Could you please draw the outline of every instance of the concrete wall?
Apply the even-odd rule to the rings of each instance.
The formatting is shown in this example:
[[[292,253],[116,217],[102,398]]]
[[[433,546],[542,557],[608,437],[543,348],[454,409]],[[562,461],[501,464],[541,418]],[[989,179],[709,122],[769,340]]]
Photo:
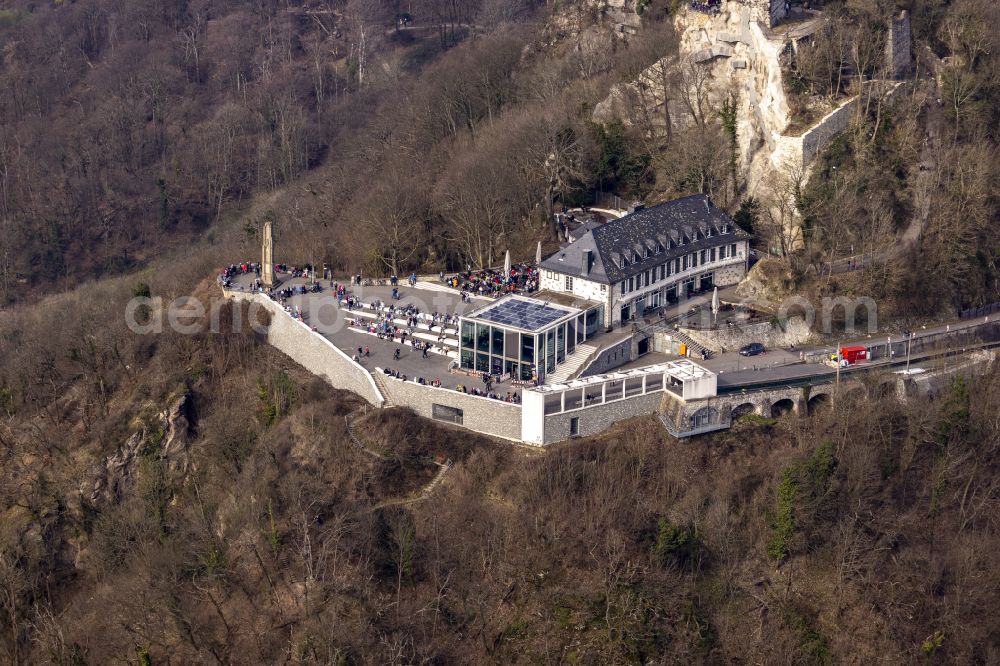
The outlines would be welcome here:
[[[238,292],[226,292],[226,296],[239,300],[245,300],[264,308],[271,314],[271,322],[267,334],[267,342],[287,355],[295,362],[324,379],[334,387],[355,393],[373,405],[381,407],[384,401],[370,374],[331,342],[285,312],[280,305],[262,294],[249,294]]]
[[[468,395],[449,389],[420,385],[413,381],[404,381],[383,375],[389,399],[396,405],[408,407],[421,416],[428,418],[433,418],[432,404],[438,404],[463,409],[463,419],[461,426],[481,433],[516,441],[522,441],[522,409],[520,405],[477,396]]]
[[[786,321],[783,329],[767,321],[739,326],[724,326],[715,330],[705,330],[689,328],[680,328],[682,332],[701,345],[713,350],[722,352],[736,350],[745,345],[754,342],[763,343],[767,348],[784,347],[790,345],[801,345],[812,335],[804,318],[797,317]]]
[[[608,372],[629,362],[633,359],[633,349],[632,338],[629,337],[601,351],[588,367],[580,374],[580,377],[587,377]]]

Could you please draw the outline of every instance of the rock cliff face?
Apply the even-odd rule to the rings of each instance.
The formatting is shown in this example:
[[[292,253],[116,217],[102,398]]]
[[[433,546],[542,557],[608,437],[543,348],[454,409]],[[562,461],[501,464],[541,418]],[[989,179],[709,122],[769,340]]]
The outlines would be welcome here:
[[[789,154],[780,140],[789,123],[789,110],[782,83],[779,57],[789,45],[785,37],[776,37],[754,17],[762,17],[760,4],[731,0],[722,4],[719,13],[711,15],[695,11],[681,12],[676,21],[680,39],[679,56],[669,56],[651,66],[636,81],[616,86],[607,99],[595,107],[595,119],[605,122],[616,117],[632,123],[649,118],[656,129],[680,130],[693,121],[688,101],[701,97],[707,107],[718,108],[726,98],[733,97],[737,103],[738,166],[748,192],[759,196],[758,187],[774,168],[788,168]]]
[[[585,0],[553,14],[547,24],[548,39],[553,42],[568,37],[586,40],[600,39],[607,34],[607,28],[615,35],[624,36],[638,32],[642,26],[642,20],[637,11],[636,0]],[[595,26],[600,26],[601,30],[594,30]]]
[[[138,429],[113,453],[97,465],[90,480],[84,482],[81,487],[81,496],[93,506],[102,506],[116,503],[125,492],[134,485],[140,460],[146,455],[164,463],[167,475],[171,478],[182,478],[188,473],[190,464],[188,452],[192,422],[192,402],[189,394],[184,393],[172,401],[169,408],[159,413],[150,425]]]

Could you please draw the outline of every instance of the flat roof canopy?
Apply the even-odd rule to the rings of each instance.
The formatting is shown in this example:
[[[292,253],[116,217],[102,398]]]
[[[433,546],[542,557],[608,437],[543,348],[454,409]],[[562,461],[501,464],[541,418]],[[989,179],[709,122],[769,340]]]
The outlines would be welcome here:
[[[517,295],[509,295],[479,310],[462,317],[463,319],[474,320],[495,324],[502,327],[518,329],[524,331],[537,332],[559,322],[581,314],[583,310]]]
[[[611,381],[639,378],[646,375],[664,374],[681,382],[688,382],[714,376],[713,372],[691,361],[684,359],[673,361],[665,362],[633,369],[575,379],[569,382],[533,387],[531,391],[543,393],[554,392],[586,387]]]

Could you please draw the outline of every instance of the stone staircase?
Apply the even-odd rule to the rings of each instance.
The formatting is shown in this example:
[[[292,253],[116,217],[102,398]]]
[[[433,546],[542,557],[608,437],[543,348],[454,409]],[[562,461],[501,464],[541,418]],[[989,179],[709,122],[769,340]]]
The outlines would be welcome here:
[[[586,364],[598,350],[598,346],[586,344],[579,344],[575,349],[555,370],[554,372],[546,376],[546,383],[559,383],[573,378],[580,371],[584,368]]]
[[[382,408],[389,408],[395,406],[391,399],[391,396],[386,383],[385,376],[381,370],[377,368],[370,372],[370,373],[377,388],[382,395],[384,400]]]
[[[706,351],[710,353],[713,351],[695,341],[689,336],[679,330],[675,330],[670,333],[673,338],[680,341],[686,345],[691,355],[700,357]]]

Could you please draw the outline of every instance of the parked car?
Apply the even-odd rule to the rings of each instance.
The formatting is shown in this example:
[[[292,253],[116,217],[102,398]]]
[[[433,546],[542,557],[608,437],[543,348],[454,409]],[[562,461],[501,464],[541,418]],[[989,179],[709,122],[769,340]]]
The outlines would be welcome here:
[[[753,356],[765,354],[766,352],[765,346],[761,343],[751,343],[744,346],[739,350],[739,354],[745,356]]]

